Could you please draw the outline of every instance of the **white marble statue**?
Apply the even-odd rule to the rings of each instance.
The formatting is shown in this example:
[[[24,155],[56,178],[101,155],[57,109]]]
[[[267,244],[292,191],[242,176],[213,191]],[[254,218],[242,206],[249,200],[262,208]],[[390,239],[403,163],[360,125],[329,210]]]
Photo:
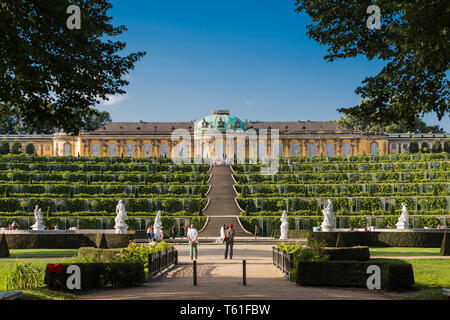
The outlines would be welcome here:
[[[118,204],[116,207],[116,213],[115,224],[114,228],[116,229],[116,233],[122,234],[123,233],[127,233],[128,226],[125,222],[126,219],[128,219],[126,212],[125,207],[122,200],[119,200]]]
[[[35,224],[30,227],[34,230],[45,230],[46,226],[43,223],[43,219],[41,214],[41,210],[37,204],[35,207],[34,213],[35,219]]]
[[[154,233],[154,237],[155,241],[161,241],[162,239],[162,232],[161,234],[162,228],[161,213],[162,212],[158,211],[153,227]]]
[[[396,225],[397,229],[408,229],[410,228],[409,221],[409,215],[407,205],[406,203],[402,203],[402,211],[401,215],[398,219],[398,221]]]
[[[281,221],[281,228],[280,226],[281,232],[280,239],[283,240],[288,239],[288,223],[287,214],[285,210],[284,210],[282,214]]]
[[[322,231],[332,231],[334,227],[334,221],[333,216],[334,218],[333,208],[333,204],[331,199],[327,199],[328,203],[326,207],[325,207],[323,211],[324,219],[321,226]]]

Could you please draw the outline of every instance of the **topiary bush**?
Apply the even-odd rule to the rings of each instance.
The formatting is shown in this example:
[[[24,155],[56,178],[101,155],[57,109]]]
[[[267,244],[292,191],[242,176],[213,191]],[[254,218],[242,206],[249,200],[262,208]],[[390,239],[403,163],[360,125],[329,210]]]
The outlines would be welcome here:
[[[324,249],[324,255],[328,256],[330,261],[366,261],[370,259],[370,252],[368,246],[362,246],[358,247],[351,247],[347,248],[343,247],[333,248],[328,248]]]
[[[6,234],[2,234],[2,236],[0,242],[0,258],[7,258],[11,255],[10,254],[7,242],[5,235]]]
[[[440,251],[440,255],[443,256],[449,256],[450,254],[450,237],[448,232],[445,232],[443,237],[441,246]]]

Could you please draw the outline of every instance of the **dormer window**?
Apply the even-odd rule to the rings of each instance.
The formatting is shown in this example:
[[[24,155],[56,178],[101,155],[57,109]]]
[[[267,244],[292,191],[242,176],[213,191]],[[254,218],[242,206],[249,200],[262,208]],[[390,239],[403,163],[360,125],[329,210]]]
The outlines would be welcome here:
[[[224,126],[224,121],[223,123],[221,116],[219,119],[218,126],[219,128],[223,128]]]

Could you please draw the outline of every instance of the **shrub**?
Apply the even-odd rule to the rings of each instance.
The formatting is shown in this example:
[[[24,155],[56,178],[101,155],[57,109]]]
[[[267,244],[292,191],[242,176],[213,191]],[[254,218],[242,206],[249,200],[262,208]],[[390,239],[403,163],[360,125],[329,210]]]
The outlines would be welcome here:
[[[32,143],[28,143],[25,148],[25,152],[29,155],[34,155],[35,153],[35,145]]]
[[[2,236],[0,242],[0,258],[7,258],[11,255],[10,254],[8,246],[5,235],[6,234],[2,234]]]
[[[412,138],[410,142],[409,151],[409,153],[418,153],[419,151],[419,147],[418,140],[416,138]]]
[[[22,146],[20,142],[16,140],[17,141],[14,141],[11,147],[11,154],[20,154],[22,151]]]
[[[45,268],[39,265],[30,263],[16,263],[12,269],[9,273],[7,277],[6,286],[8,290],[26,289],[39,288],[44,286],[44,282]]]
[[[437,139],[433,141],[432,146],[432,152],[435,153],[441,153],[442,151],[442,144],[440,139]]]
[[[330,261],[366,261],[370,259],[370,252],[368,246],[360,246],[362,247],[336,248],[328,248],[324,249],[324,255],[328,256]]]
[[[90,247],[82,247],[78,249],[78,254],[77,258],[78,262],[82,262],[84,258],[91,259],[96,262],[110,262],[112,258],[113,257],[121,252],[122,249],[101,249]]]
[[[414,283],[414,276],[411,264],[405,262],[397,261],[382,262],[370,261],[363,262],[357,261],[303,261],[298,263],[296,283],[302,286],[318,286],[341,287],[354,287],[367,288],[367,280],[369,276],[367,273],[367,268],[372,265],[376,265],[380,267],[381,271],[381,289],[388,290],[397,290],[410,288]]]
[[[448,233],[449,232],[445,232],[443,237],[441,246],[440,251],[440,255],[443,256],[449,256],[450,254],[450,237]]]
[[[45,271],[45,282],[51,290],[68,290],[66,283],[70,274],[67,274],[67,268],[71,265],[75,264],[80,267],[81,275],[81,290],[85,290],[103,288],[119,288],[137,286],[142,285],[145,281],[145,272],[143,264],[139,263],[72,263],[66,264],[62,264],[62,272],[49,272],[48,267]]]
[[[10,147],[9,143],[5,140],[3,140],[0,144],[0,155],[5,155],[10,153]]]

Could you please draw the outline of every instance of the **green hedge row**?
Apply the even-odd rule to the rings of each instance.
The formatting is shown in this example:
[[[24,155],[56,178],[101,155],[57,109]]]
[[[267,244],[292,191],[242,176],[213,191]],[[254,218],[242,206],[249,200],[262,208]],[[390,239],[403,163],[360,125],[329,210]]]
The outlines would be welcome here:
[[[81,247],[95,247],[98,240],[97,238],[97,234],[78,234],[5,234],[9,249],[77,249]],[[122,248],[127,247],[130,241],[135,237],[134,233],[129,233],[125,234],[105,234],[107,248]]]
[[[75,263],[73,264],[62,264],[62,272],[49,272],[48,268],[46,269],[45,278],[45,282],[49,289],[54,290],[60,290],[75,291],[67,289],[67,279],[71,275],[67,273],[67,268],[71,265],[76,265],[80,267],[81,275],[81,290],[97,289],[102,288],[120,288],[138,286],[142,285],[145,281],[145,272],[144,265],[139,263]]]
[[[304,183],[337,183],[380,182],[396,182],[400,181],[411,182],[428,182],[432,180],[436,182],[445,182],[449,181],[450,175],[450,171],[431,171],[405,172],[389,172],[339,173],[315,173],[283,174],[279,173],[272,175],[248,174],[234,174],[234,178],[239,184],[260,183],[277,183],[290,184],[295,183],[299,184]]]
[[[55,199],[38,198],[28,199],[0,198],[0,211],[5,212],[30,211],[31,215],[35,205],[39,205],[44,216],[48,210],[51,215],[54,212],[81,212],[85,211],[98,212],[108,212],[115,213],[117,203],[117,199],[102,198],[104,199],[67,199],[63,198]],[[148,199],[123,199],[127,212],[151,212],[161,210],[173,213],[183,211],[191,213],[198,213],[206,206],[207,200],[203,198],[168,198],[164,199],[160,198],[150,198]]]
[[[86,247],[81,247],[78,249],[78,253],[77,257],[80,258],[90,258],[96,260],[94,261],[104,260],[108,260],[118,254],[123,250],[121,249],[106,249],[102,248]]]
[[[326,244],[326,246],[336,246],[338,235],[340,236],[340,240],[341,246],[345,245],[347,247],[359,246],[380,247],[414,247],[437,248],[441,247],[444,231],[432,231],[394,232],[362,232],[350,231],[348,232],[311,232],[311,237]]]
[[[89,174],[72,172],[50,173],[37,173],[26,171],[5,171],[0,173],[0,182],[22,182],[27,181],[28,183],[37,182],[46,182],[65,181],[71,183],[75,182],[88,184],[98,182],[118,182],[123,183],[127,182],[136,183],[169,183],[176,182],[183,183],[192,182],[206,184],[206,182],[209,178],[209,174],[190,174],[186,173],[180,174],[132,174],[128,173],[116,174]]]
[[[333,248],[325,248],[323,254],[329,256],[328,261],[366,261],[370,259],[370,252],[368,246],[360,246],[358,247],[353,247],[345,248],[341,247]]]
[[[351,287],[367,288],[367,281],[370,275],[367,272],[368,267],[372,265],[376,265],[380,267],[381,271],[381,290],[401,290],[410,288],[414,283],[414,277],[412,265],[408,263],[399,261],[379,262],[375,260],[370,261],[328,261],[306,262],[300,261],[297,268],[296,279],[297,284],[303,286]]]

